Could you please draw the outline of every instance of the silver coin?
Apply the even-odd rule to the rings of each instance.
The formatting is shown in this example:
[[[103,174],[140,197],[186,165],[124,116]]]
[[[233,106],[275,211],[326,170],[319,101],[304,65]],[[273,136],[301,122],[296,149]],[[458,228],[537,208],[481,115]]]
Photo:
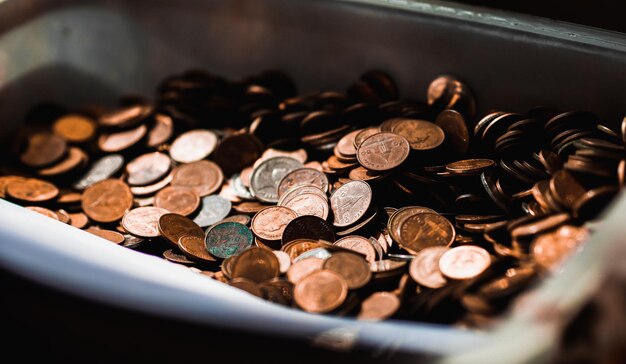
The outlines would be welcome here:
[[[259,201],[269,203],[278,203],[278,186],[283,177],[295,169],[303,168],[303,164],[294,158],[283,156],[276,156],[268,159],[259,164],[254,170],[251,177],[251,189],[254,195]]]
[[[254,200],[254,197],[251,192],[249,188],[245,186],[241,178],[241,173],[234,173],[229,180],[229,184],[234,194],[238,197],[242,199],[249,200]]]
[[[93,184],[104,180],[115,174],[121,169],[124,164],[124,159],[122,155],[118,154],[109,154],[94,162],[91,167],[78,181],[73,184],[73,187],[78,190],[83,190]]]
[[[315,248],[310,250],[309,250],[299,255],[295,258],[293,259],[293,263],[295,263],[302,260],[313,257],[323,259],[327,259],[331,257],[331,254],[327,249],[323,248]]]
[[[228,215],[231,209],[232,205],[230,201],[218,195],[210,195],[202,198],[200,211],[193,220],[198,225],[201,227],[207,227],[220,221]]]

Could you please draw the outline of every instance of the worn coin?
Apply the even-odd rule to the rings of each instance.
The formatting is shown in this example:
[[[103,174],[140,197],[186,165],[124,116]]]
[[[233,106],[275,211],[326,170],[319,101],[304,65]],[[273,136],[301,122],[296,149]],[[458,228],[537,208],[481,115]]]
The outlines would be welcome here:
[[[372,191],[370,186],[366,182],[360,181],[351,181],[338,188],[330,197],[330,203],[334,218],[333,225],[337,227],[345,227],[353,224],[363,217],[368,210],[370,206],[372,198]]]
[[[258,283],[261,283],[278,276],[280,273],[280,265],[277,257],[268,249],[256,247],[250,247],[239,254],[232,269],[231,276],[233,278],[237,278],[241,277],[250,279]]]
[[[230,212],[232,205],[230,201],[218,195],[203,196],[200,210],[193,220],[197,224],[202,227],[206,227],[214,224],[225,218]]]
[[[411,261],[409,265],[409,274],[414,281],[423,286],[433,289],[441,288],[446,285],[447,281],[439,269],[439,258],[450,248],[444,247],[436,246],[422,249]]]
[[[93,163],[87,172],[73,184],[73,189],[82,190],[95,183],[109,178],[117,173],[122,167],[124,163],[124,159],[122,155],[118,154],[108,154]]]
[[[345,279],[349,289],[354,290],[365,286],[370,281],[372,274],[368,262],[360,256],[355,254],[344,252],[337,252],[332,254],[329,258],[325,260],[323,268],[337,273]]]
[[[107,179],[90,185],[83,193],[81,204],[82,209],[89,218],[95,221],[103,223],[108,223],[120,220],[133,205],[133,196],[128,185],[122,181],[115,179]]]
[[[185,216],[187,216],[196,211],[200,203],[200,197],[191,189],[170,186],[161,190],[155,195],[154,202],[154,206],[163,208],[171,212]]]
[[[383,132],[369,136],[362,142],[357,151],[357,158],[359,163],[364,167],[370,170],[377,171],[386,171],[394,169],[403,163],[408,157],[410,150],[409,142],[403,136],[389,132]]]
[[[136,185],[144,186],[155,182],[164,178],[170,170],[171,164],[171,160],[166,154],[158,152],[154,152],[142,155],[129,162],[126,166],[126,171],[128,175],[127,180],[129,185],[138,186]]]
[[[252,245],[254,238],[252,233],[245,225],[234,222],[225,222],[214,225],[206,234],[205,239],[205,244],[207,249],[210,254],[217,258],[222,259],[237,255]]]
[[[402,222],[399,228],[398,244],[404,249],[415,255],[424,248],[434,246],[448,246],[454,242],[456,233],[452,224],[444,217],[435,213],[418,213],[410,216]]]
[[[254,195],[259,201],[267,203],[278,203],[278,187],[283,177],[292,171],[303,167],[302,163],[290,157],[279,156],[270,158],[264,161],[255,168],[251,177],[251,189]]]
[[[487,251],[480,247],[472,245],[464,245],[462,246],[454,247],[443,253],[439,260],[439,269],[445,277],[452,279],[460,280],[474,278],[486,270],[491,265],[491,257]]]
[[[170,155],[173,160],[180,163],[189,163],[201,160],[207,158],[214,150],[218,141],[217,135],[210,130],[200,129],[194,129],[186,132],[178,136],[172,143],[169,150]]]
[[[199,196],[203,197],[212,194],[220,188],[224,180],[224,176],[219,166],[213,162],[206,160],[202,160],[200,161],[194,162],[178,166],[173,171],[173,178],[171,184],[173,186],[193,189]]]
[[[158,232],[163,238],[175,247],[178,247],[178,242],[182,236],[189,236],[204,237],[205,235],[204,231],[190,219],[182,215],[174,213],[165,213],[160,216],[157,223]]]
[[[170,213],[166,210],[158,207],[146,206],[148,207],[138,207],[127,212],[122,219],[122,225],[127,232],[138,237],[151,238],[160,236],[159,225],[159,219],[164,215]]]
[[[255,235],[262,239],[269,241],[273,241],[281,239],[286,226],[294,219],[298,216],[294,211],[289,208],[280,206],[271,206],[263,209],[255,214],[251,221],[251,228]]]
[[[199,236],[193,235],[182,235],[179,239],[177,244],[181,251],[191,259],[196,260],[201,262],[212,263],[216,261],[214,257],[209,254],[206,248],[204,237],[204,235]]]
[[[230,176],[236,172],[240,172],[245,167],[251,166],[261,155],[263,151],[263,146],[260,140],[252,134],[246,133],[230,134],[222,139],[212,154],[212,158],[221,168],[226,176]]]
[[[308,312],[317,313],[322,313],[329,312],[339,307],[345,301],[348,291],[348,287],[345,279],[336,273],[328,270],[320,270],[312,273],[303,278],[296,283],[294,289],[294,300],[299,307]]]
[[[393,125],[392,132],[400,135],[407,140],[412,150],[424,151],[425,150],[431,150],[441,145],[445,139],[445,133],[440,127],[433,123],[425,120],[411,119],[406,119]]]

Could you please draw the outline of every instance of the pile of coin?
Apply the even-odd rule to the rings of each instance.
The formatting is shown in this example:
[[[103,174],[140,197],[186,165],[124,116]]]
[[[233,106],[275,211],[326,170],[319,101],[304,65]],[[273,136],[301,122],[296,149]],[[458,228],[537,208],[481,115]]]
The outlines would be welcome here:
[[[606,206],[612,202],[626,180],[626,118],[618,131],[589,111],[560,112],[541,107],[524,112],[492,111],[479,118],[471,88],[453,76],[441,75],[429,85],[423,98],[402,98],[391,75],[377,68],[364,73],[344,90],[299,94],[291,77],[275,69],[234,81],[196,69],[172,75],[158,85],[155,100],[126,94],[115,108],[87,105],[74,109],[43,102],[28,113],[23,128],[7,152],[15,155],[1,167],[0,196],[29,209],[101,237],[123,247],[188,266],[193,271],[278,304],[310,312],[373,320],[396,319],[485,327],[496,322],[520,293],[560,270],[571,253],[581,249],[589,233],[598,226]]]

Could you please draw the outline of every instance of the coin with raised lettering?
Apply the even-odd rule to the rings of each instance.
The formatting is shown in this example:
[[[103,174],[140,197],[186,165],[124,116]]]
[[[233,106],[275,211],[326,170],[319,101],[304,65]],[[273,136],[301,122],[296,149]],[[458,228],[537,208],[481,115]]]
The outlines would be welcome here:
[[[441,145],[445,139],[445,133],[439,126],[431,122],[425,120],[411,119],[404,119],[393,126],[392,131],[404,137],[408,142],[411,149],[421,151],[434,149]]]
[[[330,198],[330,203],[334,218],[333,225],[337,227],[345,227],[353,224],[363,217],[368,210],[370,206],[372,198],[372,191],[370,186],[366,182],[360,181],[351,181],[344,184],[333,193]]]
[[[288,173],[282,178],[278,186],[278,198],[282,197],[284,193],[296,186],[308,185],[312,185],[317,187],[324,192],[328,191],[329,183],[327,176],[321,172],[311,168],[299,168]]]
[[[367,262],[372,262],[376,261],[376,251],[370,240],[362,236],[356,235],[350,235],[342,238],[336,241],[334,245],[354,251],[359,253],[363,255]]]
[[[255,214],[251,221],[251,228],[255,235],[264,240],[271,241],[281,240],[285,228],[291,221],[297,217],[297,214],[289,208],[280,206],[271,206],[263,209]]]
[[[456,233],[453,225],[444,217],[435,213],[417,213],[405,219],[399,227],[400,233],[398,243],[402,248],[414,254],[416,254],[423,249],[427,247],[438,246],[448,246],[454,242]]]
[[[382,172],[391,170],[402,164],[409,156],[410,148],[409,142],[403,136],[389,132],[383,132],[369,136],[363,141],[357,151],[357,158],[360,164],[369,170]]]

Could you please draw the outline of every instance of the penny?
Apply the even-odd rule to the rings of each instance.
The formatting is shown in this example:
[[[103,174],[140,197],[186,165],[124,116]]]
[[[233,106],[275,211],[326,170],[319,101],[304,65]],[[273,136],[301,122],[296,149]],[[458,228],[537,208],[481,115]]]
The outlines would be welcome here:
[[[272,252],[276,257],[278,259],[279,265],[279,270],[281,274],[285,274],[288,270],[291,265],[291,259],[289,255],[286,252],[277,250],[273,250]]]
[[[88,157],[86,153],[79,148],[75,147],[69,147],[66,157],[57,163],[49,167],[38,170],[38,174],[42,176],[55,176],[70,172],[75,170],[79,167],[83,165],[88,162]]]
[[[296,186],[308,185],[312,185],[317,187],[324,192],[328,191],[329,183],[328,179],[325,174],[314,169],[308,168],[299,168],[288,173],[280,180],[278,187],[278,198],[282,197],[286,192]]]
[[[174,124],[171,117],[167,115],[158,113],[154,117],[154,124],[151,129],[147,132],[146,139],[146,146],[150,148],[155,148],[165,143],[170,139],[173,134],[174,130]]]
[[[399,237],[398,244],[404,249],[413,254],[417,254],[424,248],[435,246],[448,246],[454,242],[456,233],[452,224],[444,217],[435,213],[418,213],[410,216],[399,225]]]
[[[290,157],[279,156],[270,158],[262,162],[253,172],[251,178],[251,189],[254,195],[259,201],[267,203],[278,203],[278,187],[282,178],[292,171],[303,167],[302,163]]]
[[[495,162],[490,159],[468,159],[464,160],[453,162],[446,165],[446,170],[451,173],[457,175],[477,175],[481,173],[486,169],[495,166]]]
[[[194,129],[186,132],[178,136],[172,143],[169,150],[170,155],[173,160],[180,163],[189,163],[201,160],[206,158],[215,150],[218,140],[217,135],[210,130],[200,129]]]
[[[375,181],[383,178],[387,176],[387,173],[381,173],[369,170],[364,167],[360,166],[350,170],[349,175],[350,180],[371,181]]]
[[[579,248],[588,236],[588,231],[587,229],[569,225],[563,225],[554,231],[542,234],[536,237],[531,244],[530,252],[535,262],[542,268],[548,270],[553,270]]]
[[[235,254],[224,259],[221,264],[220,269],[226,278],[231,279],[232,268],[233,268],[236,261],[237,257]]]
[[[192,265],[196,263],[192,260],[189,260],[184,254],[180,254],[176,251],[173,249],[169,249],[163,252],[163,258],[164,258],[169,261],[174,263],[186,265]]]
[[[433,123],[428,121],[415,119],[405,119],[393,126],[392,131],[404,137],[409,143],[411,149],[421,151],[434,149],[441,145],[445,139],[445,133],[440,127]]]
[[[54,123],[52,127],[53,132],[67,141],[71,143],[82,143],[88,141],[95,135],[96,129],[96,125],[95,121],[88,117],[77,114],[68,114],[57,119]]]
[[[243,225],[249,225],[250,221],[251,221],[251,217],[247,215],[233,215],[224,218],[219,222],[237,222]]]
[[[370,187],[366,182],[360,181],[352,181],[343,185],[334,192],[330,198],[330,203],[334,218],[333,225],[337,227],[346,227],[354,223],[364,216],[370,206],[372,198],[372,191]]]
[[[439,260],[439,268],[442,274],[447,278],[459,280],[474,278],[486,270],[491,263],[491,258],[488,252],[484,249],[477,246],[469,245],[454,247],[443,253]]]
[[[290,199],[286,203],[278,204],[289,208],[295,212],[297,216],[302,216],[309,215],[316,216],[325,220],[328,218],[329,211],[329,207],[327,199],[315,193],[302,193],[304,194],[299,194]]]
[[[573,206],[573,216],[578,219],[591,220],[596,219],[611,203],[618,192],[618,189],[614,186],[604,186],[592,189],[586,192],[576,200]]]
[[[322,313],[329,312],[339,307],[346,300],[348,289],[346,281],[338,274],[328,270],[319,270],[308,275],[297,282],[294,288],[294,300],[299,307],[308,312],[317,313]]]
[[[570,210],[574,207],[574,203],[587,191],[570,173],[562,169],[555,172],[550,180],[549,184],[550,192],[558,204],[562,205]]]
[[[327,259],[325,260],[323,268],[337,273],[343,277],[346,281],[348,289],[355,290],[363,287],[370,281],[372,274],[368,264],[366,260],[359,256],[354,254],[342,252],[336,252]]]
[[[376,261],[376,250],[368,239],[364,237],[356,235],[348,235],[334,242],[334,245],[354,251],[359,253],[363,255],[366,261],[370,263]]]
[[[202,227],[206,227],[214,224],[227,217],[230,212],[232,205],[230,201],[218,195],[210,195],[202,198],[200,210],[193,220],[198,225]]]
[[[163,189],[170,184],[173,179],[173,173],[171,172],[161,180],[149,185],[143,186],[130,186],[131,191],[135,197],[141,197],[155,194],[157,192]]]
[[[280,268],[278,258],[273,254],[271,250],[257,247],[250,247],[239,254],[232,269],[231,276],[233,278],[247,278],[256,282],[261,283],[270,279],[276,277],[280,274]]]
[[[325,201],[329,200],[328,199],[327,194],[316,186],[312,185],[303,185],[299,186],[295,186],[287,191],[282,195],[276,205],[283,206],[289,204],[291,200],[298,196],[305,194],[313,194],[319,197]]]
[[[127,232],[138,237],[149,238],[157,237],[161,235],[159,229],[159,219],[164,215],[169,213],[168,211],[157,207],[149,207],[138,207],[127,212],[122,219],[122,225]]]
[[[35,206],[26,206],[25,208],[29,210],[58,221],[59,221],[59,218],[57,214],[53,211],[49,209],[43,207]]]
[[[212,194],[220,188],[224,179],[224,175],[218,165],[208,160],[203,160],[194,162],[176,167],[173,171],[173,178],[171,184],[173,186],[193,189],[200,197],[203,197]]]
[[[87,215],[81,212],[76,212],[78,213],[71,213],[69,214],[70,218],[70,224],[75,227],[81,229],[82,229],[88,225],[89,221]]]
[[[214,257],[210,255],[206,249],[205,243],[204,236],[187,235],[182,235],[179,239],[177,244],[181,251],[191,259],[196,260],[201,262],[212,263],[216,261]]]
[[[212,158],[220,167],[226,176],[229,176],[236,172],[240,172],[245,167],[251,166],[261,155],[263,151],[263,146],[260,140],[252,134],[244,133],[230,135],[221,140],[212,154]]]
[[[178,243],[181,237],[186,236],[204,237],[205,235],[204,231],[196,224],[191,220],[185,216],[174,213],[167,212],[159,216],[157,223],[158,234],[175,247],[178,247]],[[160,210],[167,211],[164,208]]]
[[[247,201],[249,202],[244,202],[234,205],[233,204],[233,209],[238,212],[242,214],[254,214],[266,207],[271,206],[269,205],[260,203],[256,201]]]
[[[237,255],[252,245],[254,239],[251,231],[244,225],[234,222],[223,222],[212,227],[207,233],[205,237],[205,242],[208,252],[215,257],[220,259],[224,259],[234,255]]]
[[[323,269],[324,264],[325,260],[321,258],[315,257],[310,257],[291,264],[286,274],[288,280],[295,284],[303,278],[307,276],[313,272]]]
[[[82,209],[89,218],[97,222],[106,223],[114,222],[120,220],[124,215],[133,205],[133,197],[129,187],[122,181],[114,179],[108,179],[95,183],[91,185],[83,192],[81,204]]]
[[[53,212],[56,214],[59,221],[65,224],[69,224],[71,218],[68,212],[62,209],[60,209]]]
[[[281,251],[283,251],[288,254],[292,262],[298,257],[302,255],[304,252],[318,248],[324,246],[319,240],[307,239],[296,239],[289,242],[281,247]]]
[[[446,285],[447,281],[439,269],[439,258],[450,248],[437,246],[423,249],[412,259],[409,265],[409,274],[414,281],[423,286],[433,289],[441,288]]]
[[[354,146],[355,150],[357,150],[365,139],[370,136],[381,132],[380,127],[370,127],[363,129],[359,129],[357,134],[355,135],[354,140]]]
[[[28,144],[26,149],[20,156],[20,161],[27,166],[37,168],[48,166],[60,160],[65,154],[67,150],[67,145],[66,140],[54,134],[44,133],[37,133],[28,137]]]
[[[128,185],[139,186],[144,186],[155,182],[164,178],[170,170],[171,164],[171,160],[166,154],[158,152],[154,152],[152,153],[144,154],[129,162],[126,166],[126,171],[128,175],[127,179]]]
[[[357,134],[361,132],[361,130],[355,130],[345,135],[337,142],[336,149],[338,153],[342,156],[347,157],[352,157],[350,158],[356,157],[356,153],[355,140]]]
[[[146,125],[142,124],[133,129],[113,133],[101,134],[98,139],[98,146],[101,151],[109,153],[116,153],[127,149],[139,142],[147,133],[147,129]]]
[[[390,292],[376,292],[372,294],[362,302],[360,310],[356,317],[360,320],[369,321],[379,321],[387,319],[395,314],[399,310],[401,303],[400,299],[394,294]]]
[[[251,221],[251,228],[255,235],[262,239],[269,241],[277,240],[281,239],[286,226],[294,219],[297,217],[297,214],[289,208],[280,206],[271,206],[263,209],[255,214]]]
[[[451,149],[455,154],[460,156],[465,155],[469,147],[470,140],[469,133],[466,122],[462,114],[461,114],[455,110],[447,109],[439,113],[434,123],[443,130],[446,143],[449,143]]]
[[[125,239],[121,233],[114,231],[105,229],[101,229],[93,227],[86,229],[85,231],[97,236],[114,243],[119,245],[123,243]]]
[[[161,190],[155,195],[154,202],[154,206],[159,207],[180,215],[187,216],[194,212],[200,204],[200,197],[193,190],[179,187],[173,187],[169,186]]]
[[[29,178],[22,180],[14,180],[8,183],[5,187],[5,191],[6,195],[17,200],[32,203],[37,203],[46,202],[52,200],[58,196],[60,191],[54,184],[46,181],[34,178]]]
[[[229,281],[228,285],[235,287],[257,297],[262,298],[263,296],[263,292],[256,282],[245,278],[237,278]]]
[[[82,190],[95,183],[109,178],[114,175],[120,170],[124,163],[124,159],[122,155],[116,154],[109,154],[94,162],[90,168],[78,181],[73,184],[73,189]]]
[[[56,203],[60,204],[61,205],[71,205],[80,204],[82,198],[81,193],[75,192],[70,192],[61,190],[59,195],[56,199]]]
[[[279,156],[283,156],[292,158],[297,160],[301,163],[305,163],[308,158],[308,154],[305,149],[301,148],[293,151],[286,151],[273,148],[269,148],[264,151],[259,159],[254,163],[253,168],[255,168],[262,162],[270,158]]]
[[[103,126],[110,127],[114,126],[121,127],[127,127],[132,125],[148,116],[152,110],[151,107],[143,105],[130,105],[132,106],[123,107],[109,111],[102,115],[98,120],[99,124]]]
[[[317,216],[306,215],[297,217],[294,219],[285,227],[282,238],[282,246],[296,239],[304,239],[323,240],[331,243],[335,241],[335,234],[330,224]]]
[[[14,182],[20,182],[25,180],[25,178],[20,176],[9,175],[7,176],[0,176],[0,198],[5,198],[6,196],[6,187],[9,183]]]
[[[410,150],[409,142],[403,136],[389,132],[383,132],[369,136],[364,140],[357,151],[357,159],[362,166],[370,170],[383,172],[394,169],[403,163],[408,157]]]

